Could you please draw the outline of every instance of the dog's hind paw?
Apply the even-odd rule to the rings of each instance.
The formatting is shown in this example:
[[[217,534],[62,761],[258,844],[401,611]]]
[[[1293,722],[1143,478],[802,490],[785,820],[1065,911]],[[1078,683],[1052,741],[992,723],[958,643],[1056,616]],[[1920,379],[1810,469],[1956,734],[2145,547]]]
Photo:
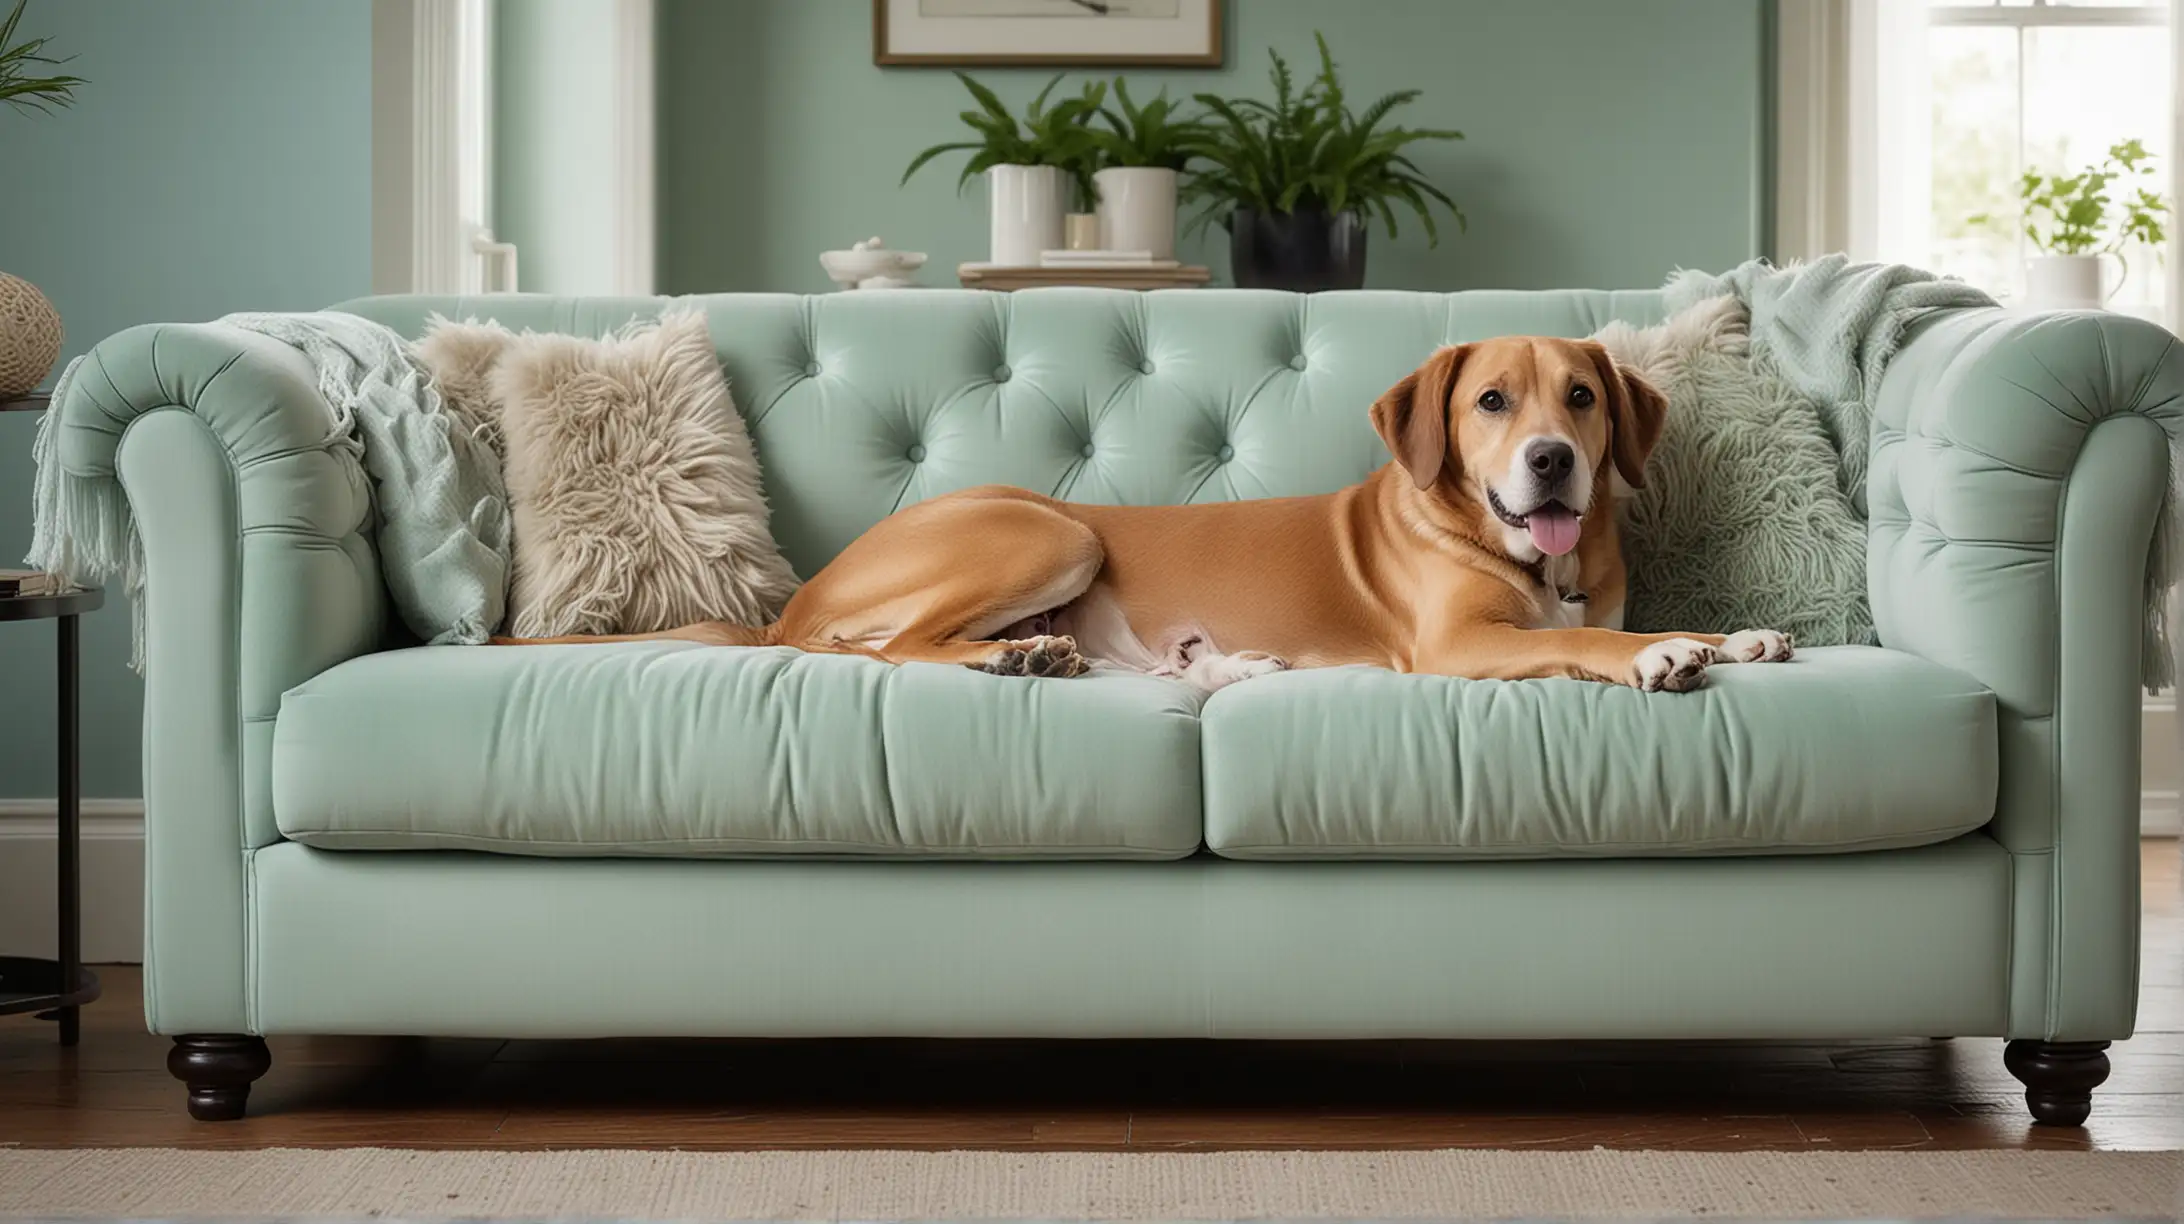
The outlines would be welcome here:
[[[997,675],[1042,678],[1070,678],[1082,675],[1090,669],[1090,662],[1079,651],[1074,638],[1066,636],[1043,636],[1002,644],[1007,647],[973,669]]]
[[[1706,668],[1721,658],[1716,648],[1699,641],[1687,638],[1670,638],[1650,644],[1639,651],[1634,659],[1632,686],[1644,691],[1686,692],[1703,685]]]
[[[1719,649],[1722,663],[1761,663],[1787,661],[1793,654],[1792,638],[1787,634],[1773,629],[1748,629],[1728,635]]]

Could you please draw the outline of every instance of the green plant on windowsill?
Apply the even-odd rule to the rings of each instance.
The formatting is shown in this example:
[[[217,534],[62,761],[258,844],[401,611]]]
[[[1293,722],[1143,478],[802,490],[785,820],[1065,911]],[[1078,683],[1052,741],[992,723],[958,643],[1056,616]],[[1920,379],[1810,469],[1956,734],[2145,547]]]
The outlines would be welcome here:
[[[55,107],[72,106],[74,88],[87,83],[83,78],[65,74],[37,75],[45,69],[65,63],[42,54],[47,38],[30,38],[17,43],[17,28],[29,0],[18,0],[0,26],[0,99],[20,110],[50,111]]]
[[[2045,175],[2035,170],[2027,170],[2018,184],[2021,210],[2018,222],[2024,235],[2042,252],[2053,255],[2113,255],[2121,261],[2123,248],[2135,241],[2157,246],[2166,239],[2165,219],[2170,205],[2145,184],[2153,173],[2153,155],[2135,138],[2110,147],[2106,159],[2074,175]],[[1992,214],[1979,214],[1967,219],[1977,225],[2000,225]]]

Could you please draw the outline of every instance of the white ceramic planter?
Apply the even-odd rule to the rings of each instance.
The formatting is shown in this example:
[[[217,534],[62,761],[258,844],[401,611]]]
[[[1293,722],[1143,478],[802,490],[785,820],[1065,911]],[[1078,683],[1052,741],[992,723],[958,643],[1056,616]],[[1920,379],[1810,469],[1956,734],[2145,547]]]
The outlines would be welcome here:
[[[990,202],[990,261],[998,266],[1037,267],[1043,250],[1064,248],[1064,219],[1069,183],[1061,168],[1049,166],[997,165],[987,171]]]
[[[2041,255],[2028,260],[2026,304],[2033,309],[2099,309],[2122,287],[2121,267],[2112,287],[2103,291],[2104,255]]]
[[[1177,210],[1177,172],[1167,168],[1115,167],[1098,171],[1094,176],[1102,248],[1109,250],[1147,250],[1155,260],[1174,259]]]

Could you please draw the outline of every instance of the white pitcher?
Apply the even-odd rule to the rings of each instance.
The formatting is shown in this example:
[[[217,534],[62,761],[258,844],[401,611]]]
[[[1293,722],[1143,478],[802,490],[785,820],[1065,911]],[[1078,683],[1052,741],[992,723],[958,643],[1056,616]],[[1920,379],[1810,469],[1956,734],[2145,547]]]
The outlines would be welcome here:
[[[2122,287],[2126,270],[2121,256],[2109,252],[2096,255],[2042,255],[2028,260],[2026,304],[2033,309],[2101,309]],[[2104,258],[2115,258],[2118,273],[2113,286],[2103,291]]]

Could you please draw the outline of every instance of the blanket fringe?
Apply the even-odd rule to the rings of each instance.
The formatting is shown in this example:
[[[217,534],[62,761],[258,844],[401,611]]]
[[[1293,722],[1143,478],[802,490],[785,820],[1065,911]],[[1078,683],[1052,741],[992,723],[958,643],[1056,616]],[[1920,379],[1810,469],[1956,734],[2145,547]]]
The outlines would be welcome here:
[[[141,674],[144,662],[144,626],[142,606],[145,560],[130,504],[115,472],[87,473],[68,470],[54,450],[59,445],[61,408],[86,357],[78,356],[67,365],[52,391],[51,405],[39,424],[33,448],[35,470],[33,537],[25,563],[35,569],[55,574],[74,584],[116,586],[131,604],[131,667]]]

